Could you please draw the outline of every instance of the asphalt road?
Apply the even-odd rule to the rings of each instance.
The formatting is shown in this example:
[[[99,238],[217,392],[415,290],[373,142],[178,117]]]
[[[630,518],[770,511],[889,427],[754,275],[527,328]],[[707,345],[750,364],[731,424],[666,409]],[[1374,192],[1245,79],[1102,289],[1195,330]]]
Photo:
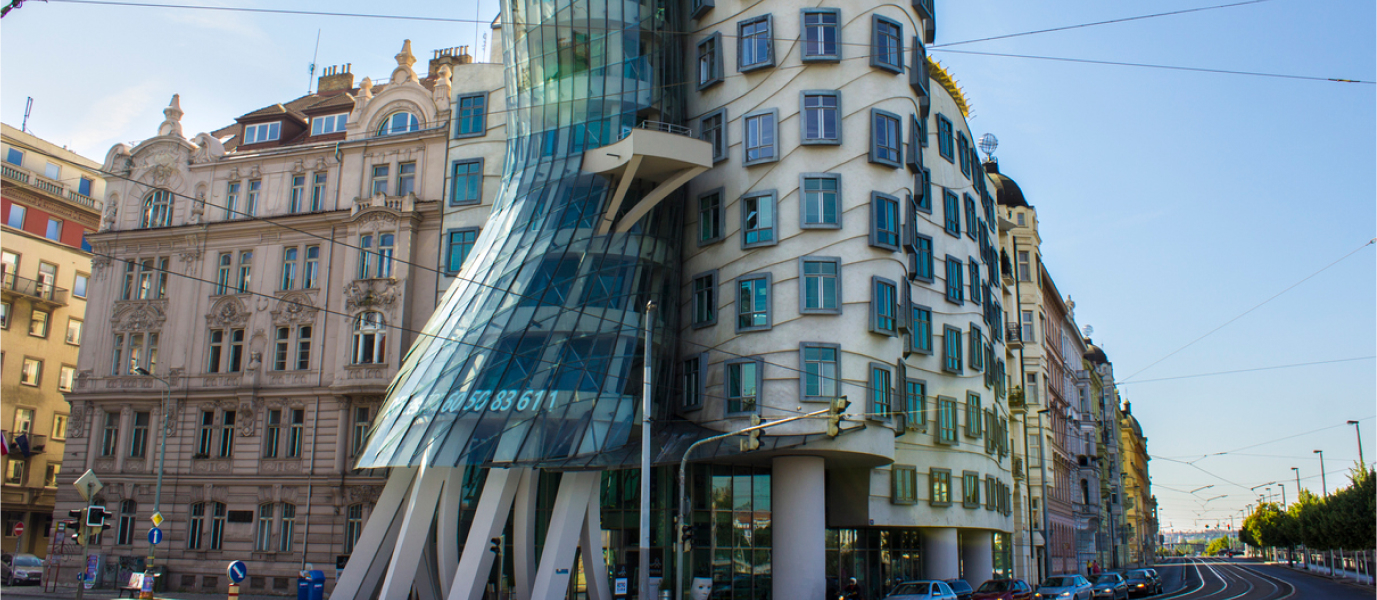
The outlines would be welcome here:
[[[1211,558],[1188,558],[1157,565],[1164,580],[1165,593],[1151,598],[1158,600],[1371,600],[1375,597],[1372,588],[1336,582],[1324,577],[1293,570],[1283,566],[1268,565],[1245,559]]]

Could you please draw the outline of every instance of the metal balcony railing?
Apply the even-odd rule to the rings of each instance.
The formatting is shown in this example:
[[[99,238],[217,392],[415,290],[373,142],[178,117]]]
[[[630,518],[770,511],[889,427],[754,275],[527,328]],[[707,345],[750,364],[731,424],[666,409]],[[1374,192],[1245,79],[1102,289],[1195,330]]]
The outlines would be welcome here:
[[[665,132],[688,137],[694,137],[694,133],[693,129],[669,123],[646,120],[637,125],[636,129],[642,129]],[[625,129],[619,139],[623,139],[632,133],[632,129]]]
[[[68,290],[46,283],[31,279],[20,277],[13,273],[4,273],[2,286],[5,291],[57,305],[66,305]]]
[[[36,173],[14,165],[6,163],[0,165],[0,176],[11,181],[35,187],[41,191],[59,198],[64,198],[79,205],[96,210],[101,210],[100,203],[94,199],[75,190],[68,189],[62,183],[51,180]]]

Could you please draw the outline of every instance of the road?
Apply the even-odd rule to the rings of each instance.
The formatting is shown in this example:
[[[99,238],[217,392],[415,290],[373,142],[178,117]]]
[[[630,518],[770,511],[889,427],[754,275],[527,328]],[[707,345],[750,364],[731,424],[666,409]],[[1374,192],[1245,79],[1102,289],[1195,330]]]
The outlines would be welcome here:
[[[1312,599],[1335,600],[1372,600],[1373,589],[1333,582],[1327,578],[1296,571],[1283,566],[1266,565],[1251,560],[1219,558],[1189,558],[1157,565],[1164,580],[1165,593],[1151,598],[1155,600],[1303,600]]]

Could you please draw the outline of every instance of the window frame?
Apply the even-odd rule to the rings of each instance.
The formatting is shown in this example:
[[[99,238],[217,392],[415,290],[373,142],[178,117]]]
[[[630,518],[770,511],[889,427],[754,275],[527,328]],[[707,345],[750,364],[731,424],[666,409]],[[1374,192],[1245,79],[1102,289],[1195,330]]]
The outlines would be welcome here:
[[[823,173],[807,172],[799,174],[799,223],[801,229],[841,229],[844,216],[843,203],[842,175],[838,173]],[[835,222],[830,223],[825,221],[813,222],[808,221],[809,202],[807,185],[809,180],[832,180],[835,184],[833,195]],[[819,207],[819,218],[825,216],[826,202]]]
[[[705,114],[699,118],[700,139],[708,142],[712,148],[713,164],[728,159],[730,153],[729,128],[730,122],[728,116],[727,108],[723,107]],[[714,143],[714,140],[705,138],[711,128],[720,143]],[[711,119],[719,119],[719,124],[709,128],[707,121]]]
[[[806,315],[838,315],[842,314],[844,291],[842,272],[842,257],[819,256],[807,255],[798,258],[799,278],[799,313]],[[827,308],[823,306],[813,308],[807,307],[808,288],[808,278],[812,276],[805,271],[807,263],[832,263],[835,268],[834,278],[835,308]],[[823,299],[824,291],[820,285],[818,298]]]
[[[908,414],[906,420],[908,428],[918,431],[926,431],[928,414],[927,395],[928,385],[926,380],[908,377],[904,381],[904,388],[903,399],[904,403],[903,411]],[[914,395],[909,388],[915,385],[922,392]]]
[[[707,352],[703,352],[680,361],[680,369],[679,373],[681,386],[680,401],[679,405],[682,410],[699,410],[703,408],[705,392],[708,380],[707,376],[708,360],[709,356]],[[690,397],[688,384],[691,377],[693,382],[692,397]],[[689,362],[693,362],[693,372],[689,371]]]
[[[799,359],[801,367],[799,375],[799,396],[801,402],[829,402],[834,398],[841,395],[842,379],[842,362],[843,354],[840,344],[825,342],[806,342],[799,343]],[[833,361],[809,361],[807,355],[808,349],[825,349],[834,351]],[[836,393],[832,395],[821,394],[813,395],[808,394],[809,386],[809,380],[814,377],[818,378],[818,389],[822,392],[827,380],[831,380],[833,389]],[[822,364],[830,362],[833,366],[833,377],[828,377],[820,371],[815,376],[809,369],[810,362]]]
[[[717,325],[720,306],[720,282],[719,273],[717,269],[698,273],[690,279],[690,324],[693,329],[700,329]],[[698,321],[699,307],[699,290],[697,286],[698,281],[705,278],[710,278],[710,284],[708,288],[712,304],[708,308],[711,313],[708,319]]]
[[[465,206],[477,206],[483,203],[484,172],[485,166],[483,157],[467,159],[451,160],[450,177],[450,191],[447,204],[452,207]],[[467,180],[477,176],[476,197],[472,198],[458,199],[460,189],[458,171],[461,166],[470,167],[477,165],[477,171],[476,176],[470,169],[463,178]],[[475,191],[472,185],[467,185],[467,191]]]
[[[966,405],[965,409],[966,417],[966,422],[963,431],[967,437],[980,438],[985,434],[983,400],[980,394],[976,392],[967,391]]]
[[[877,14],[872,14],[870,53],[870,66],[901,75],[904,69],[903,27],[901,23]],[[886,25],[894,27],[896,31],[893,40],[896,46],[893,54],[898,62],[892,63],[885,61],[880,51],[881,25]]]
[[[476,243],[477,238],[481,233],[481,227],[463,227],[459,228],[446,229],[445,233],[444,264],[447,275],[457,275],[462,269],[463,265],[471,254]],[[457,268],[453,264],[454,235],[464,233],[474,232],[474,240],[468,244],[471,246],[464,256]]]
[[[934,241],[931,236],[920,234],[915,234],[915,268],[913,272],[913,280],[932,284],[935,280],[935,266]],[[925,267],[925,269],[920,269],[916,267]]]
[[[715,0],[694,0],[691,7],[690,18],[697,19],[715,7]]]
[[[733,280],[736,296],[734,304],[735,308],[735,332],[740,333],[763,331],[767,331],[773,328],[773,302],[774,298],[772,273],[765,272],[763,273],[754,273],[740,276]],[[742,326],[742,293],[741,286],[745,283],[759,280],[764,281],[766,296],[766,305],[763,310],[752,310],[750,314],[754,314],[760,312],[764,312],[766,324]]]
[[[892,504],[901,505],[912,505],[917,504],[917,470],[915,465],[907,465],[893,464],[891,468],[891,489],[890,500]]]
[[[891,195],[876,191],[871,191],[871,209],[869,233],[869,246],[896,252],[901,249],[902,237],[902,219],[900,209],[901,204],[899,198]],[[881,230],[880,217],[887,209],[893,226],[892,230]],[[885,241],[884,236],[891,236],[893,241]]]
[[[963,333],[960,329],[944,324],[942,338],[943,342],[942,371],[958,374],[964,373],[963,364],[964,358],[962,341]]]
[[[489,103],[489,92],[484,91],[459,95],[455,99],[455,119],[456,123],[454,139],[463,139],[486,136],[487,118]],[[472,115],[464,116],[463,100],[481,99],[482,105],[481,111],[476,117]],[[478,119],[479,126],[477,131],[464,132],[466,119]]]
[[[724,371],[723,390],[723,412],[725,417],[741,416],[755,414],[759,414],[761,405],[761,396],[763,385],[763,372],[764,360],[758,357],[747,356],[728,359],[723,364]],[[731,370],[744,364],[750,364],[754,366],[754,394],[751,407],[735,411],[731,410],[733,402],[739,402],[738,398],[745,398],[745,394],[738,396],[733,396]]]
[[[803,90],[799,92],[800,132],[800,145],[841,145],[843,137],[842,93],[838,90]],[[831,108],[835,118],[835,135],[831,137],[822,136],[818,137],[808,137],[808,111],[813,110],[828,110],[822,107],[815,109],[807,105],[809,97],[832,97],[835,102],[835,106]],[[823,128],[819,126],[820,134]]]
[[[914,353],[929,355],[934,354],[933,328],[933,311],[931,307],[915,303],[911,303],[909,308],[910,312],[909,350]],[[927,320],[919,319],[919,311],[926,311]],[[920,323],[924,323],[926,327],[920,327]]]
[[[866,405],[867,409],[867,419],[886,421],[890,419],[894,411],[894,372],[892,366],[884,363],[870,362],[868,368]]]
[[[981,508],[981,502],[980,498],[981,484],[979,473],[974,471],[966,470],[962,472],[962,507],[969,509],[977,509]]]
[[[965,294],[964,283],[965,265],[960,259],[951,255],[945,255],[945,298],[947,302],[957,305],[965,305],[964,292]]]
[[[935,409],[937,426],[934,431],[936,444],[954,446],[959,445],[959,417],[956,399],[949,396],[936,395],[935,400]],[[947,422],[949,416],[950,423]]]
[[[842,26],[841,11],[837,8],[815,7],[800,9],[800,39],[801,49],[800,56],[801,62],[836,63],[842,59],[843,47],[841,40],[841,30]],[[821,30],[829,29],[833,30],[832,52],[826,52],[810,53],[810,47],[814,42],[809,39],[810,27],[808,17],[815,14],[829,14],[835,16],[835,22],[831,24],[818,24],[810,26]],[[820,40],[816,43],[820,46],[825,46],[827,42]]]
[[[936,117],[938,126],[938,142],[939,154],[950,163],[955,163],[955,145],[953,124],[951,120],[941,113],[937,113]]]
[[[311,118],[310,129],[310,136],[326,135],[334,133],[345,132],[349,113],[342,113],[316,116]],[[329,125],[329,130],[327,130],[327,122]],[[317,127],[318,122],[321,126]]]
[[[766,14],[737,21],[737,63],[738,73],[747,73],[775,66],[776,59],[774,35],[773,18],[772,14]],[[765,56],[757,62],[747,64],[743,62],[746,55],[745,46],[755,34],[749,37],[744,33],[747,27],[761,22],[765,23]]]
[[[740,246],[742,250],[759,247],[773,246],[778,244],[779,223],[778,204],[778,196],[776,190],[765,190],[741,195],[738,203],[740,207]],[[768,227],[758,227],[754,229],[747,229],[748,218],[747,209],[748,200],[764,199],[769,203],[770,213],[769,217],[771,222]],[[748,242],[748,236],[750,232],[768,231],[770,232],[770,239]]]
[[[929,472],[929,503],[931,506],[946,507],[951,505],[951,469],[932,467]],[[939,495],[939,483],[942,483],[941,489],[942,493]]]
[[[701,39],[696,44],[695,67],[696,90],[701,91],[723,82],[725,70],[722,41],[723,37],[720,32],[715,31],[709,35]],[[705,46],[711,51],[709,68],[711,72],[704,79],[702,71],[705,54]]]
[[[890,337],[898,337],[899,331],[900,313],[898,309],[900,304],[898,284],[894,280],[872,275],[870,288],[871,292],[869,327],[870,332]],[[883,300],[881,290],[887,288],[890,296],[888,303],[890,328],[884,328],[881,319],[885,317],[882,304]]]
[[[870,113],[870,132],[868,161],[872,163],[901,169],[903,161],[902,121],[897,114],[877,108],[871,108]],[[893,125],[892,146],[885,146],[887,152],[892,149],[893,159],[881,156],[881,147],[878,134],[880,118]]]
[[[703,247],[720,242],[725,239],[725,188],[720,187],[705,191],[696,196],[699,220],[698,224],[697,247]],[[717,204],[713,211],[716,222],[714,229],[715,235],[708,237],[703,237],[703,200],[714,195],[717,195]]]
[[[248,124],[244,125],[242,131],[243,138],[242,145],[247,145],[264,143],[281,140],[281,133],[282,121],[267,122]],[[254,132],[253,139],[250,139],[250,131]]]
[[[741,166],[745,167],[776,162],[780,159],[779,120],[779,110],[775,108],[754,111],[744,114],[741,118],[741,124],[743,132],[743,149]],[[761,123],[768,122],[771,130],[770,135],[772,139],[770,143],[751,146],[751,138],[750,131],[751,123],[758,119],[762,119]],[[749,158],[752,149],[769,148],[770,155],[753,158]]]

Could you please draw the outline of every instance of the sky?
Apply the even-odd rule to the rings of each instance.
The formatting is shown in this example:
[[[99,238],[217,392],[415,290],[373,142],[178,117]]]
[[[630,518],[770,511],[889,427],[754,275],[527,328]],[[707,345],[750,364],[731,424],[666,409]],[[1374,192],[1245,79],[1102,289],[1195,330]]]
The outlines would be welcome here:
[[[1147,435],[1151,473],[1163,530],[1190,530],[1235,519],[1272,481],[1271,492],[1296,500],[1295,466],[1303,487],[1316,492],[1348,485],[1347,471],[1358,460],[1358,441],[1349,420],[1359,420],[1368,464],[1377,459],[1377,246],[1370,245],[1377,222],[1377,85],[1344,83],[961,54],[955,50],[1377,81],[1377,8],[1366,0],[1262,0],[1248,5],[948,47],[944,44],[998,35],[1238,2],[1227,0],[937,1],[938,25],[933,55],[955,76],[972,106],[971,130],[998,136],[1001,172],[1015,180],[1038,211],[1044,261],[1060,291],[1075,301],[1075,317],[1112,360],[1121,390]],[[27,2],[0,21],[0,121],[20,127],[27,97],[34,98],[28,131],[101,162],[112,145],[154,136],[172,93],[180,94],[187,137],[229,124],[239,115],[307,93],[310,66],[352,64],[357,79],[387,80],[403,40],[411,38],[420,69],[432,50],[468,44],[483,58],[489,28],[474,23],[269,14],[52,2]],[[497,13],[497,0],[333,2],[222,0],[211,5],[416,16],[489,22]],[[1197,377],[1188,376],[1324,361],[1340,362]],[[1327,477],[1321,482],[1318,450],[1322,450]]]

